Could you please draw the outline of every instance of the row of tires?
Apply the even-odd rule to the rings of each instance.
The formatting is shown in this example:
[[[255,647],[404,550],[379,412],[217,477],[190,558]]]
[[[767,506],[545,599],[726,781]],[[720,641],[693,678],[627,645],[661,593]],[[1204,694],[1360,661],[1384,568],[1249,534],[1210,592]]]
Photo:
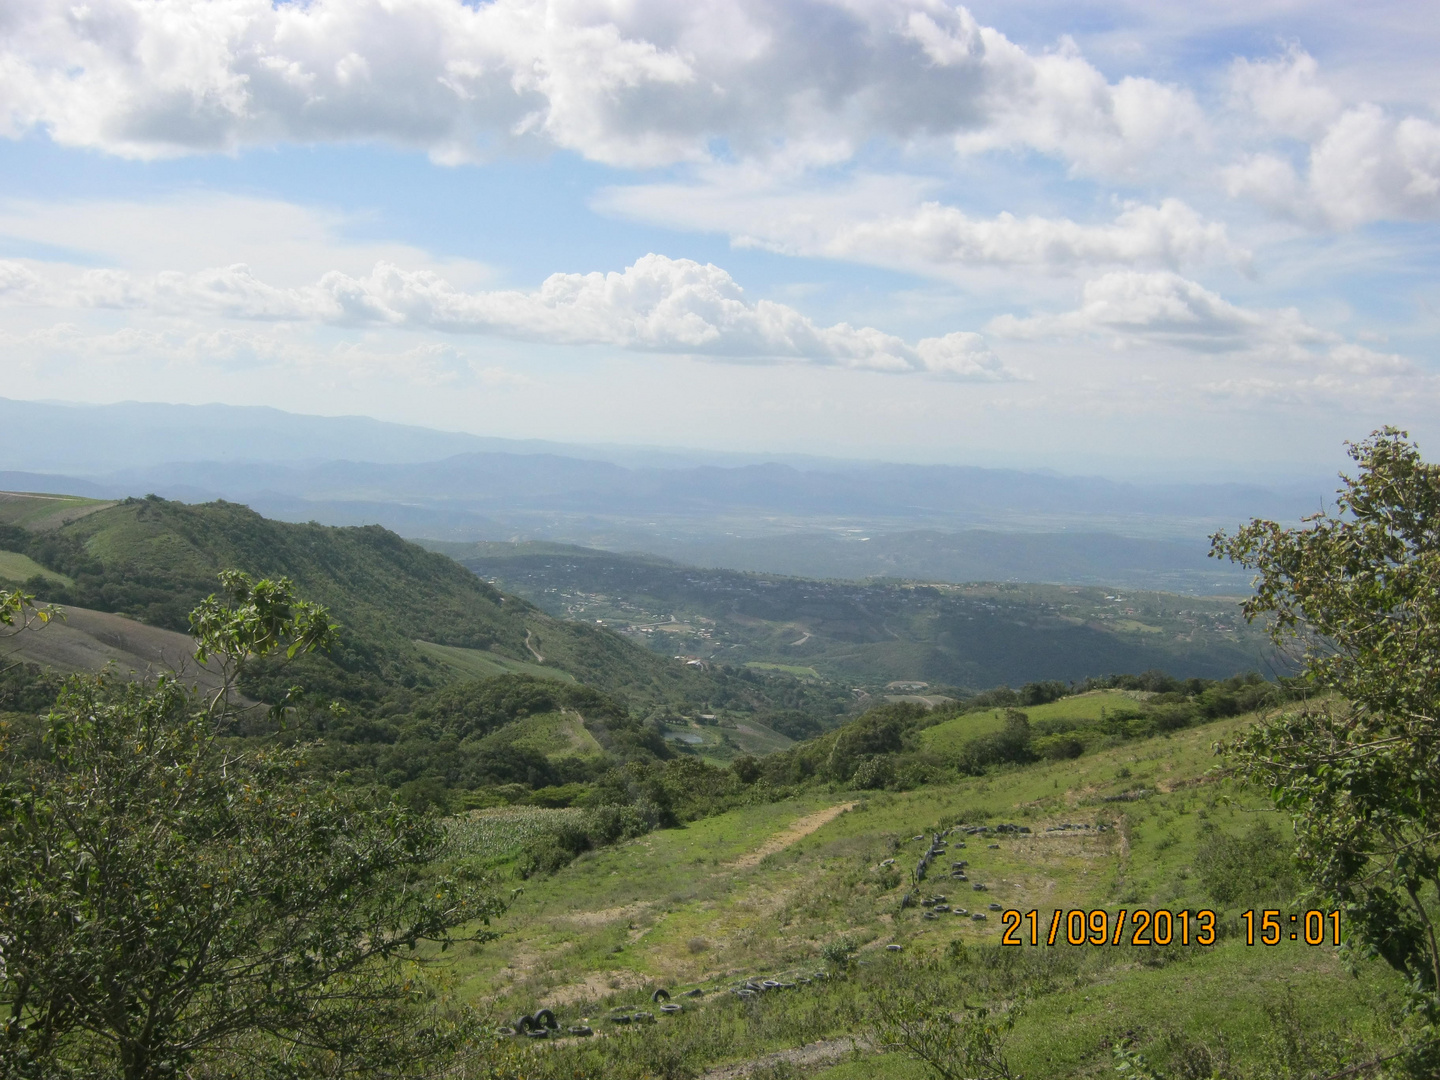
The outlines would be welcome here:
[[[538,1039],[569,1036],[586,1037],[595,1035],[592,1027],[582,1024],[570,1025],[562,1032],[553,1011],[547,1008],[543,1008],[532,1014],[522,1015],[511,1024],[499,1027],[496,1034],[502,1037],[524,1037]],[[659,1006],[659,1011],[666,1016],[683,1012],[682,1005],[670,1003],[670,993],[661,987],[651,994],[651,1000]],[[608,1020],[619,1025],[651,1023],[655,1020],[654,1014],[646,1012],[612,1014]],[[703,991],[691,991],[688,996],[699,996]]]

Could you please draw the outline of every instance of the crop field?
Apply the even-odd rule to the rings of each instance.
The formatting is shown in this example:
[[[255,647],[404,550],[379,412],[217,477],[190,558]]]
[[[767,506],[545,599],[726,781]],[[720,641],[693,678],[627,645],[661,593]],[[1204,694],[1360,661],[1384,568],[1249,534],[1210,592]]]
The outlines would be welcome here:
[[[1029,1078],[1113,1075],[1112,1049],[1128,1041],[1158,1061],[1231,1062],[1233,1076],[1310,1075],[1266,1070],[1285,1053],[1309,1054],[1319,1066],[1343,1049],[1384,1043],[1401,987],[1382,964],[1359,960],[1351,975],[1332,945],[1247,946],[1239,936],[1238,908],[1217,905],[1195,871],[1196,852],[1208,831],[1240,836],[1261,817],[1262,799],[1227,780],[1213,746],[1253,719],[1244,716],[1075,758],[901,792],[834,792],[751,806],[587,854],[551,877],[529,879],[499,924],[503,937],[446,962],[460,997],[498,1016],[549,1005],[569,1023],[613,1007],[640,1008],[650,990],[665,986],[687,1011],[624,1038],[654,1040],[653,1052],[683,1054],[696,1070],[728,1061],[792,1060],[833,1079],[923,1076],[905,1057],[864,1047],[805,1057],[797,1047],[863,1034],[878,985],[903,984],[923,962],[957,965],[953,978],[975,978],[973,996],[1019,1013],[1009,1049],[1012,1066]],[[1210,947],[1069,946],[1001,948],[1001,914],[990,905],[1038,912],[1043,928],[1054,910],[1216,909],[1218,941]],[[933,834],[958,823],[1024,825],[1029,834],[949,835],[950,851],[918,888],[909,875]],[[832,978],[745,1004],[725,991],[749,977],[787,980],[825,970]],[[547,819],[498,814],[475,828],[515,830],[476,849],[502,851]],[[900,906],[905,892],[946,898],[947,912]],[[969,862],[965,883],[947,878],[950,860]],[[855,951],[850,965],[831,964],[837,942]],[[1102,694],[1080,706],[1098,716]],[[706,992],[693,1002],[678,995],[691,988]]]
[[[447,820],[447,855],[451,857],[471,858],[498,863],[510,857],[526,843],[567,822],[579,822],[586,812],[576,809],[551,809],[535,807],[501,807],[474,811]]]
[[[789,664],[770,663],[755,661],[745,663],[746,667],[762,670],[780,671],[797,677],[818,679],[822,676],[814,667]]]

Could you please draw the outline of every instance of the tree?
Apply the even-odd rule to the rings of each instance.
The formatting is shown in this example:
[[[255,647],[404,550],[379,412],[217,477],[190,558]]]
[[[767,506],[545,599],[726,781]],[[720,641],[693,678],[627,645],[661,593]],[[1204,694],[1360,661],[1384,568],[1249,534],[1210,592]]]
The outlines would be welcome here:
[[[450,879],[432,870],[444,829],[433,817],[416,816],[392,801],[305,779],[305,747],[238,753],[221,738],[228,698],[206,699],[172,679],[128,684],[104,676],[73,679],[42,727],[42,752],[21,757],[0,744],[0,1078],[98,1077],[159,1080],[200,1072],[214,1076],[397,1075],[408,1071],[441,1041],[443,1026],[420,1015],[424,985],[407,959],[425,941],[449,945],[461,927],[500,910],[476,883]],[[294,655],[322,644],[334,629],[323,609],[295,602],[287,581],[254,583],[229,574],[230,605],[208,599],[196,613],[197,656],[219,658],[222,672],[237,672],[249,658],[282,647]]]
[[[1403,972],[1411,982],[1418,1035],[1412,1056],[1415,1070],[1440,1066],[1436,1025],[1440,1022],[1440,953],[1436,922],[1440,907],[1440,560],[1440,467],[1424,462],[1405,432],[1386,427],[1349,449],[1359,473],[1342,479],[1335,510],[1308,517],[1298,529],[1256,519],[1233,534],[1216,533],[1211,552],[1257,570],[1256,591],[1243,605],[1247,620],[1266,617],[1275,643],[1295,650],[1312,685],[1332,695],[1258,725],[1240,737],[1232,749],[1241,775],[1268,788],[1276,806],[1290,815],[1295,826],[1297,860],[1319,895],[1342,907],[1347,931],[1357,945]]]
[[[211,593],[189,615],[191,631],[196,643],[195,659],[202,664],[215,663],[222,682],[209,698],[208,711],[214,715],[232,710],[235,687],[250,664],[282,648],[287,659],[333,646],[340,625],[331,622],[327,608],[295,597],[292,583],[286,578],[256,581],[239,570],[224,570],[219,577],[228,602]]]

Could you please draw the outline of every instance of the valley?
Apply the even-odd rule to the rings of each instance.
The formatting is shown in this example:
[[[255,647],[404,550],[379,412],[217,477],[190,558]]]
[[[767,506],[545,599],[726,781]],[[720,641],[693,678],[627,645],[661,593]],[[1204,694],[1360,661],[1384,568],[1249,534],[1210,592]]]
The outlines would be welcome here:
[[[1101,674],[1158,668],[1185,676],[1224,677],[1242,670],[1273,670],[1277,662],[1262,633],[1238,617],[1235,597],[1198,597],[1073,586],[994,583],[951,584],[897,580],[836,581],[700,568],[653,557],[534,542],[453,544],[427,543],[501,588],[522,596],[554,616],[605,625],[662,654],[679,655],[691,663],[745,666],[757,671],[784,672],[803,680],[835,682],[868,697],[894,695],[896,682],[941,695],[1046,679],[1074,681]]]

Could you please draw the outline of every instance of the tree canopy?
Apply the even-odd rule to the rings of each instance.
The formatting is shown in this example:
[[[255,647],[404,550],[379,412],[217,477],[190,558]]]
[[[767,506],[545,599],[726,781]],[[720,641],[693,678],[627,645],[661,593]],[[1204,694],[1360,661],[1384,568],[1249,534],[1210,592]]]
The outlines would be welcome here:
[[[253,748],[243,753],[221,735],[232,703],[226,695],[209,702],[171,678],[131,683],[106,675],[71,680],[43,724],[38,744],[0,739],[0,1071],[4,1078],[99,1077],[151,1080],[194,1074],[246,1077],[405,1073],[425,1058],[418,1045],[438,1029],[417,1015],[425,996],[408,957],[425,941],[447,946],[468,923],[483,925],[500,907],[476,882],[451,879],[433,869],[444,836],[440,823],[383,798],[305,778],[305,746]],[[297,654],[323,645],[334,631],[325,609],[296,600],[291,583],[229,576],[226,601],[212,597],[196,610],[197,657],[215,660],[230,674],[272,649]]]
[[[1407,433],[1388,427],[1349,448],[1358,473],[1343,480],[1335,509],[1307,518],[1298,529],[1256,519],[1233,534],[1213,537],[1213,553],[1257,570],[1256,590],[1244,606],[1247,619],[1268,619],[1273,640],[1300,653],[1304,674],[1323,695],[1248,731],[1234,747],[1242,775],[1269,788],[1276,806],[1294,819],[1298,862],[1319,895],[1341,906],[1354,943],[1408,975],[1414,995],[1415,1070],[1431,1076],[1440,1065],[1440,934],[1440,591],[1440,466],[1426,463]]]

